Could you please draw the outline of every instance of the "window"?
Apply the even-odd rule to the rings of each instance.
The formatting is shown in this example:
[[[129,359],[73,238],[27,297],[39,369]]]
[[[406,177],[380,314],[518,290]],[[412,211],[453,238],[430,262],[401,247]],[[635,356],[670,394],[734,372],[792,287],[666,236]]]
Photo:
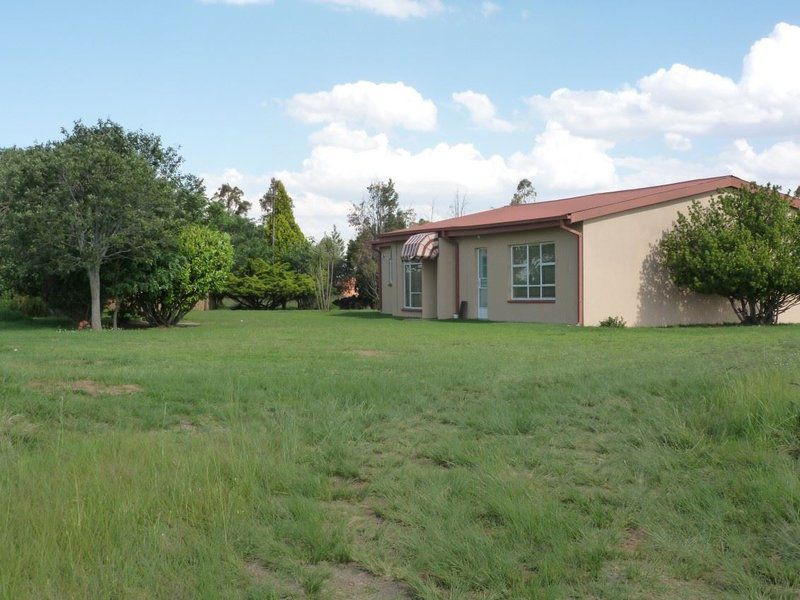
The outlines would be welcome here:
[[[394,270],[393,253],[393,249],[390,247],[388,250],[388,276],[387,280],[389,285],[393,285],[394,281]]]
[[[543,243],[541,244],[511,246],[512,270],[512,300],[543,299],[547,300],[555,298],[555,243]]]
[[[408,262],[404,264],[405,274],[405,308],[418,309],[422,308],[422,282],[421,263],[417,262]]]

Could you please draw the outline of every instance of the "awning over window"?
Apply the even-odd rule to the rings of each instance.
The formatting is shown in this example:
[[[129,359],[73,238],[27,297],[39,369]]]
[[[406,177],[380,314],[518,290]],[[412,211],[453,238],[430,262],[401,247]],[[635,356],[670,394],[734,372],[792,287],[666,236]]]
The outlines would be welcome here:
[[[403,261],[433,260],[437,258],[438,254],[438,237],[436,233],[419,233],[411,236],[404,244],[401,257]]]

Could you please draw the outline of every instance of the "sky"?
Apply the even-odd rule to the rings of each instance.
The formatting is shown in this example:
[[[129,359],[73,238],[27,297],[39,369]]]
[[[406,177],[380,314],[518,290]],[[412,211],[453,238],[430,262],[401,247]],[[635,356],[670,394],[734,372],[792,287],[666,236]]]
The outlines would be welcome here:
[[[347,213],[371,182],[393,178],[402,203],[424,219],[446,218],[455,194],[466,196],[467,213],[506,205],[521,178],[531,179],[541,200],[727,174],[793,189],[800,184],[800,1],[665,2],[493,0],[1,0],[0,7],[0,147],[54,139],[75,120],[113,119],[129,128],[155,132],[184,155],[186,170],[203,177],[210,195],[222,182],[240,186],[255,206],[274,176],[283,180],[295,203],[296,218],[307,235],[318,237],[335,226],[348,235]]]

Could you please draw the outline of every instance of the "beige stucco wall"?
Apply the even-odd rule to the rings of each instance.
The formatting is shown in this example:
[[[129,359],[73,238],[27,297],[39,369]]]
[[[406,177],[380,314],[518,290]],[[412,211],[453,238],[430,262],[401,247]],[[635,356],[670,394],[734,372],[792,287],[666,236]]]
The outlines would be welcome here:
[[[584,243],[585,325],[595,325],[608,316],[622,316],[629,325],[644,326],[738,322],[726,299],[680,291],[670,282],[666,273],[656,260],[655,249],[663,234],[673,226],[679,212],[686,212],[693,200],[707,202],[712,195],[702,195],[669,203],[586,221],[583,225]]]
[[[413,318],[418,318],[422,316],[422,311],[411,311],[403,309],[404,301],[404,270],[401,258],[403,242],[397,242],[381,248],[381,291],[382,295],[381,312],[392,315]],[[393,265],[393,281],[389,277],[389,265],[390,259]],[[426,295],[425,282],[423,276],[423,307],[425,302]]]
[[[460,263],[460,298],[468,302],[468,318],[476,319],[478,312],[477,248],[487,248],[488,286],[488,320],[557,323],[578,323],[578,304],[577,237],[558,228],[509,233],[458,238]],[[556,257],[556,301],[511,302],[511,245],[554,242]],[[440,276],[443,271],[440,264]]]
[[[427,319],[437,319],[437,277],[438,265],[436,260],[427,260],[422,262],[422,312],[421,317]]]
[[[457,312],[456,299],[456,269],[455,271],[456,243],[454,240],[446,238],[440,238],[438,243],[439,253],[437,260],[437,279],[436,283],[437,303],[437,319],[452,319],[453,314]]]

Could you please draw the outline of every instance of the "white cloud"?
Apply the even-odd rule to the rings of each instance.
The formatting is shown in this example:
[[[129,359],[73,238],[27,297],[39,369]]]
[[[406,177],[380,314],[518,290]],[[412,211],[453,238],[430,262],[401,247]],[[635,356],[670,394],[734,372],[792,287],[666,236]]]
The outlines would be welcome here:
[[[368,81],[335,85],[330,91],[297,94],[287,101],[287,111],[290,116],[307,123],[327,123],[338,122],[350,125],[374,127],[387,129],[397,125],[411,130],[428,131],[435,129],[437,118],[437,109],[433,101],[424,98],[416,89],[401,82],[391,83],[376,83]]]
[[[534,146],[528,154],[518,153],[511,157],[510,163],[519,173],[529,173],[534,176],[535,183],[547,189],[575,191],[606,189],[615,183],[615,170],[614,161],[606,152],[613,147],[613,143],[604,140],[585,138],[573,135],[558,123],[549,122],[544,132],[536,136]]]
[[[671,132],[681,134],[772,132],[800,131],[800,79],[794,75],[800,71],[800,27],[780,22],[768,36],[754,43],[744,60],[741,79],[737,82],[725,76],[679,64],[658,71],[642,78],[633,86],[611,91],[605,90],[582,91],[562,88],[547,96],[533,96],[528,103],[544,118],[561,122],[570,130],[580,135],[601,136],[640,136],[660,132]]]
[[[468,90],[463,92],[452,93],[452,97],[455,102],[463,106],[469,111],[471,120],[474,124],[492,131],[505,132],[509,132],[514,130],[514,126],[510,123],[496,116],[497,111],[495,106],[487,95]]]
[[[725,169],[747,180],[755,180],[761,183],[771,182],[777,184],[786,186],[790,191],[794,191],[795,187],[800,184],[800,144],[793,141],[784,141],[776,143],[759,152],[745,139],[736,139],[722,154],[722,159]]]
[[[351,130],[340,124],[333,124],[309,136],[313,147],[300,169],[277,172],[276,176],[282,179],[297,202],[308,208],[308,215],[297,218],[306,231],[317,232],[324,221],[317,212],[336,218],[337,227],[347,232],[345,216],[351,202],[360,200],[368,183],[391,178],[395,181],[403,203],[414,208],[420,216],[430,217],[433,204],[433,218],[442,218],[456,190],[466,193],[471,211],[507,204],[518,181],[524,177],[532,178],[542,198],[614,187],[615,163],[606,152],[613,146],[608,142],[573,136],[558,124],[549,124],[546,130],[535,138],[529,152],[509,156],[485,155],[470,143],[452,144],[442,142],[416,152],[394,146],[386,134],[370,135],[362,130]]]
[[[497,4],[493,2],[489,1],[484,1],[481,5],[481,11],[483,16],[487,18],[500,11],[501,7]]]
[[[446,8],[441,0],[317,0],[318,2],[340,8],[346,9],[365,10],[383,16],[400,19],[428,17],[441,12]]]
[[[687,137],[674,132],[668,132],[664,134],[665,144],[672,150],[684,152],[688,151],[692,149],[692,141]]]

